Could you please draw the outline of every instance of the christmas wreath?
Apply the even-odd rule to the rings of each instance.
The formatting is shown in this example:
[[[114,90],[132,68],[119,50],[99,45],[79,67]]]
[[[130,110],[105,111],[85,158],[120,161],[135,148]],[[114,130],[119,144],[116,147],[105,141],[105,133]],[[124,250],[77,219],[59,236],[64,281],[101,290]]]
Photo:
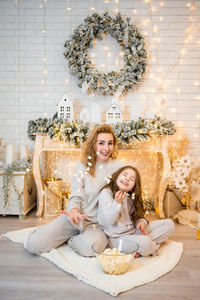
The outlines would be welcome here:
[[[83,23],[76,28],[73,33],[70,40],[67,40],[64,46],[66,48],[64,55],[68,61],[70,74],[76,77],[78,87],[82,88],[86,91],[99,94],[108,95],[114,95],[118,90],[123,93],[135,87],[142,80],[142,76],[146,68],[146,60],[147,54],[144,48],[144,40],[142,36],[138,31],[135,25],[130,24],[130,18],[126,18],[124,22],[119,12],[115,18],[113,18],[106,12],[101,16],[96,13],[86,18]],[[124,67],[118,72],[113,71],[106,73],[101,72],[97,70],[89,59],[87,53],[87,49],[93,47],[93,40],[97,38],[101,40],[104,38],[105,34],[109,34],[114,38],[115,38],[120,45],[124,53]]]

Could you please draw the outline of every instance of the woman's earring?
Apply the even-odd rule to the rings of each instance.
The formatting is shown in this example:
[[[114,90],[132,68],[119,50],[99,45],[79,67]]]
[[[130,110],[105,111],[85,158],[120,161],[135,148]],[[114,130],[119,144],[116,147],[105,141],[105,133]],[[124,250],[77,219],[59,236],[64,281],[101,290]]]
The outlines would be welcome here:
[[[133,201],[135,198],[135,193],[133,191],[132,196]]]

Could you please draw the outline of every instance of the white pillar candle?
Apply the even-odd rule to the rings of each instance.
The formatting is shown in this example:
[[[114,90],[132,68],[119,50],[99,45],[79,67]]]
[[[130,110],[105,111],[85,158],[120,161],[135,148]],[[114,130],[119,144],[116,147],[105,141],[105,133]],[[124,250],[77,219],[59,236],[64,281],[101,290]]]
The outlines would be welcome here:
[[[120,253],[121,252],[122,246],[122,240],[120,238],[119,243],[118,249]]]
[[[6,164],[12,164],[14,160],[14,156],[15,152],[14,149],[14,145],[12,144],[8,144],[6,148]]]
[[[27,159],[28,153],[28,147],[25,145],[20,145],[20,160],[25,159]]]

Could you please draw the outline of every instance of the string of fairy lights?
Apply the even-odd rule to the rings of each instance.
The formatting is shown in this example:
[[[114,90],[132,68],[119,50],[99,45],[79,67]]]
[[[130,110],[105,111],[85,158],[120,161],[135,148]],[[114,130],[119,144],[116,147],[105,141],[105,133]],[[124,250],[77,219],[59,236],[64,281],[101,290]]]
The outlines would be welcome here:
[[[16,13],[15,18],[16,26],[15,35],[16,39],[15,48],[16,53],[15,58],[15,64],[14,68],[15,78],[15,84],[16,102],[16,119],[17,125],[15,131],[17,136],[19,137],[20,135],[19,127],[20,129],[19,122],[19,106],[21,101],[20,94],[20,74],[19,70],[20,58],[20,29],[19,10],[19,5],[18,0],[15,0],[14,4],[15,4]]]
[[[181,37],[183,42],[177,43],[180,48],[176,50],[176,57],[172,59],[173,63],[169,64],[167,69],[163,67],[160,61],[160,53],[159,48],[163,41],[161,24],[166,23],[166,16],[163,12],[166,6],[167,0],[163,1],[147,0],[141,0],[131,4],[131,9],[125,10],[128,11],[128,16],[136,20],[142,30],[142,35],[147,39],[146,43],[147,47],[150,66],[148,70],[148,79],[152,87],[147,86],[143,99],[145,100],[146,94],[151,95],[157,105],[158,115],[162,116],[166,114],[168,105],[170,98],[168,90],[171,84],[175,90],[176,100],[173,100],[173,106],[170,107],[170,114],[175,114],[176,118],[177,128],[184,128],[184,122],[179,111],[184,104],[184,100],[181,96],[183,91],[180,84],[181,76],[181,67],[186,59],[191,45],[194,47],[194,51],[198,53],[200,45],[200,38],[193,36],[195,20],[195,13],[197,6],[195,0],[188,1],[184,7],[189,11],[184,17],[187,22],[184,21],[185,27],[184,33]],[[41,54],[42,65],[41,84],[44,87],[43,92],[43,98],[41,102],[44,117],[48,116],[47,108],[48,92],[48,87],[47,82],[48,74],[47,31],[47,22],[48,18],[47,14],[48,4],[48,0],[36,0],[36,4],[40,1],[40,8],[42,12],[41,17],[42,24],[41,29],[41,43],[43,48]],[[106,10],[115,14],[122,12],[125,7],[121,8],[122,0],[107,0],[97,1],[88,2],[86,10],[88,14],[96,12],[102,13]],[[24,104],[24,98],[20,96],[19,58],[20,40],[20,22],[16,31],[17,38],[15,63],[16,91],[18,94],[18,104]],[[107,37],[105,37],[103,47],[106,52],[106,58],[111,58],[115,57],[115,63],[117,67],[120,67],[123,61],[123,51],[119,51],[117,55],[110,49]],[[72,0],[67,0],[64,14],[68,20],[71,32],[73,31],[73,17],[76,13],[77,8]],[[200,112],[196,111],[194,115],[194,131],[192,134],[192,141],[197,142],[199,138],[200,118]],[[60,174],[58,168],[54,162],[52,167],[48,166],[50,173],[44,175],[51,178],[56,177]],[[46,159],[46,165],[50,161],[57,161],[59,156],[57,152],[52,152]],[[155,161],[154,165],[158,166],[160,177],[162,172],[162,168],[155,155],[150,158]],[[196,93],[189,98],[193,103],[200,102],[200,96]],[[200,83],[197,77],[192,83],[192,87],[199,87]],[[65,84],[69,85],[70,76],[63,74]],[[149,186],[145,185],[143,189],[147,199],[148,195]],[[67,164],[68,172],[71,175],[74,165]],[[19,6],[20,0],[14,0],[17,10],[19,15]],[[70,151],[70,161],[73,161],[74,157],[73,151]],[[92,59],[98,61],[94,51],[91,55]],[[105,63],[100,65],[105,71],[108,66]],[[143,7],[148,12],[145,15],[141,13]],[[120,101],[125,105],[125,98],[120,97]],[[147,163],[145,167],[148,173],[149,164]],[[148,40],[150,40],[151,50],[148,49],[150,48]],[[72,90],[68,92],[73,96]],[[197,143],[197,144],[200,151],[200,144]],[[158,180],[155,175],[154,181]],[[180,134],[179,139],[183,138]],[[173,81],[171,78],[173,73]],[[197,158],[200,160],[200,156]]]
[[[41,41],[43,46],[42,53],[42,64],[43,62],[42,78],[41,82],[44,88],[43,96],[43,100],[40,102],[43,102],[43,112],[44,110],[43,116],[47,118],[48,114],[46,110],[46,103],[48,95],[47,89],[46,86],[46,77],[48,72],[47,67],[47,59],[46,40],[46,21],[47,23],[46,16],[46,5],[48,1],[49,0],[42,0],[40,7],[42,9],[42,13],[43,12],[41,17],[42,21],[42,25],[41,36],[42,36]]]

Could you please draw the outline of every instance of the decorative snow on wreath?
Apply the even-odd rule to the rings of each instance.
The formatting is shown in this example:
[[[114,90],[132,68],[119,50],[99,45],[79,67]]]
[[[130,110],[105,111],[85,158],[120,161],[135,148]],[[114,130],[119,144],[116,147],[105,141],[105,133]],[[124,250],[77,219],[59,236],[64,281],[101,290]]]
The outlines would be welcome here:
[[[138,31],[135,25],[130,24],[130,18],[126,18],[126,23],[121,17],[120,13],[114,18],[110,17],[107,12],[101,16],[96,13],[86,18],[83,23],[78,26],[71,37],[72,38],[65,43],[66,50],[64,54],[68,61],[70,73],[77,78],[77,85],[86,91],[98,94],[109,95],[113,95],[119,90],[123,93],[135,87],[142,80],[142,76],[145,71],[147,54],[144,48],[144,40],[142,36]],[[87,51],[88,48],[92,48],[94,39],[97,38],[101,40],[104,38],[105,34],[109,34],[118,41],[124,52],[124,67],[118,72],[113,71],[106,73],[101,72],[96,69],[88,58]]]

